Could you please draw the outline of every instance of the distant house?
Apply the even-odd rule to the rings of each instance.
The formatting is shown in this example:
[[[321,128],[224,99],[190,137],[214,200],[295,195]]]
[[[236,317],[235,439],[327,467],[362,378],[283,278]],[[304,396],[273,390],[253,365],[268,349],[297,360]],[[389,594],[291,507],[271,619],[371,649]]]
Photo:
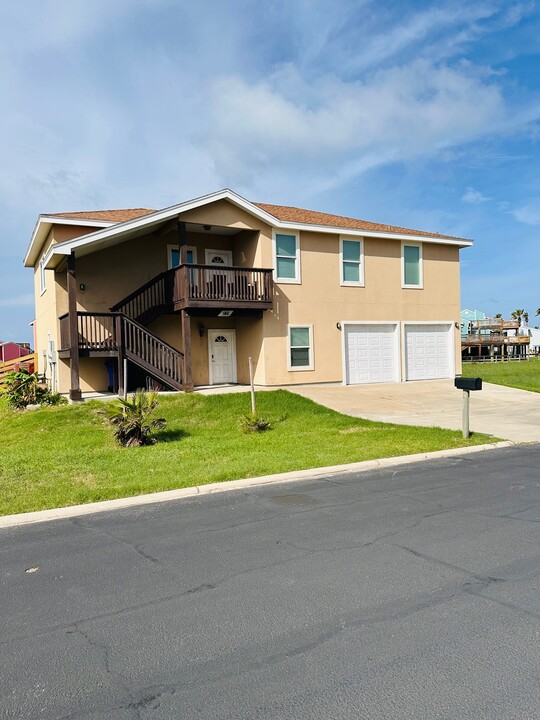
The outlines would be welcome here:
[[[461,334],[462,338],[466,337],[470,333],[472,329],[472,323],[477,320],[486,319],[487,315],[483,312],[478,310],[463,309],[460,314],[460,322]]]
[[[0,362],[5,362],[16,359],[20,357],[23,357],[31,353],[31,351],[29,343],[17,343],[9,341],[0,342]]]

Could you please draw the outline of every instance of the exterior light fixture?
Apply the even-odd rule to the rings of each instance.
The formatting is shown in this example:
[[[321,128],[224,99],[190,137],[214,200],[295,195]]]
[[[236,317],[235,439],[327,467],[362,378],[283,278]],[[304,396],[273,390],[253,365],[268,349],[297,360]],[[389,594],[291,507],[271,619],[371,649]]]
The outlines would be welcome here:
[[[84,283],[80,283],[79,285],[79,289],[82,291],[83,291],[87,288],[86,287]]]
[[[206,328],[205,327],[203,323],[201,322],[198,327],[199,336],[202,338],[204,336]]]
[[[203,229],[206,231],[210,231],[212,227],[211,225],[203,225]]]

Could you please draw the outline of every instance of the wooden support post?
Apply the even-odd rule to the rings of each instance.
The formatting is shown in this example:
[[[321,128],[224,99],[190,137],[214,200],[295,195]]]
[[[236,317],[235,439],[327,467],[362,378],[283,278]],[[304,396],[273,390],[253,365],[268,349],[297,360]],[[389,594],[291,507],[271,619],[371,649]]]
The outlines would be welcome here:
[[[125,393],[125,389],[126,379],[124,371],[123,343],[122,330],[122,319],[119,314],[115,318],[115,330],[117,350],[118,354],[117,358],[118,364],[118,388],[117,392],[119,397],[124,397]]]
[[[469,438],[470,434],[469,425],[470,409],[469,411],[470,395],[470,390],[464,390],[463,393],[462,423],[462,432],[463,438]]]
[[[187,264],[187,241],[186,222],[178,222],[178,230],[179,252],[179,261],[180,265]]]
[[[182,381],[183,387],[186,392],[192,392],[194,387],[192,377],[191,346],[191,319],[186,310],[182,310],[181,315],[183,346],[183,351],[184,355],[183,364],[183,376]],[[180,265],[186,265],[188,260],[187,255],[187,242],[186,223],[179,220],[178,225],[179,259]],[[183,296],[187,299],[187,288],[184,288]]]
[[[194,387],[192,377],[191,348],[191,319],[186,310],[182,310],[181,313],[182,331],[184,360],[183,361],[183,376],[182,381],[183,387],[186,392],[192,392]]]
[[[253,369],[253,365],[251,355],[248,359],[249,367],[250,388],[251,396],[251,407],[252,415],[256,415],[256,410],[255,393],[254,386]]]
[[[70,389],[69,396],[72,401],[78,401],[82,399],[80,387],[79,356],[78,320],[77,313],[77,286],[76,281],[75,258],[73,251],[67,258],[67,281],[69,324],[70,354]]]

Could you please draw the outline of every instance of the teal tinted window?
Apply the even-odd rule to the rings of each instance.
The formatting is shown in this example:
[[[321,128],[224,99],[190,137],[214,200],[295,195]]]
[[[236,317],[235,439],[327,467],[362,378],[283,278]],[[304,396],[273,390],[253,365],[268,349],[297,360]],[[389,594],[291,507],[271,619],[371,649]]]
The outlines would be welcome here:
[[[291,235],[276,234],[277,256],[283,256],[296,257],[296,237]]]
[[[420,285],[420,248],[417,246],[404,246],[403,250],[404,258],[404,285]]]
[[[175,248],[171,248],[171,267],[177,267],[180,263],[180,254],[179,249]],[[193,250],[189,249],[187,251],[187,264],[194,264]]]
[[[310,327],[294,327],[290,329],[290,368],[310,367],[311,363]]]
[[[276,269],[278,278],[291,279],[296,279],[297,275],[297,245],[295,235],[276,234]]]
[[[360,241],[352,241],[344,240],[342,244],[343,261],[353,261],[360,262]]]
[[[295,347],[300,346],[309,347],[309,327],[296,327],[290,329],[291,343],[291,347]]]
[[[278,278],[294,279],[296,276],[296,260],[293,258],[281,258],[277,257],[277,274]]]
[[[348,240],[342,240],[342,283],[360,284],[361,280],[361,272],[360,268],[361,260],[361,245],[360,241]]]
[[[359,263],[343,262],[343,282],[360,283],[360,267]]]

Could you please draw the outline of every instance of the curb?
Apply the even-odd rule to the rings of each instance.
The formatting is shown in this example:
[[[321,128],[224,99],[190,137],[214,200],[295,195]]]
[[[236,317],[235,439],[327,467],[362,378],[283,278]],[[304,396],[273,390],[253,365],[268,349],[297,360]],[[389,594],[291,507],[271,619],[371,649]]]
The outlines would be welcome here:
[[[360,473],[372,470],[420,462],[427,460],[450,457],[496,449],[515,446],[513,441],[503,441],[497,443],[386,458],[339,465],[296,471],[245,479],[227,481],[142,495],[32,512],[4,516],[0,516],[0,529],[51,521],[140,506],[235,490],[302,480],[353,473]]]

